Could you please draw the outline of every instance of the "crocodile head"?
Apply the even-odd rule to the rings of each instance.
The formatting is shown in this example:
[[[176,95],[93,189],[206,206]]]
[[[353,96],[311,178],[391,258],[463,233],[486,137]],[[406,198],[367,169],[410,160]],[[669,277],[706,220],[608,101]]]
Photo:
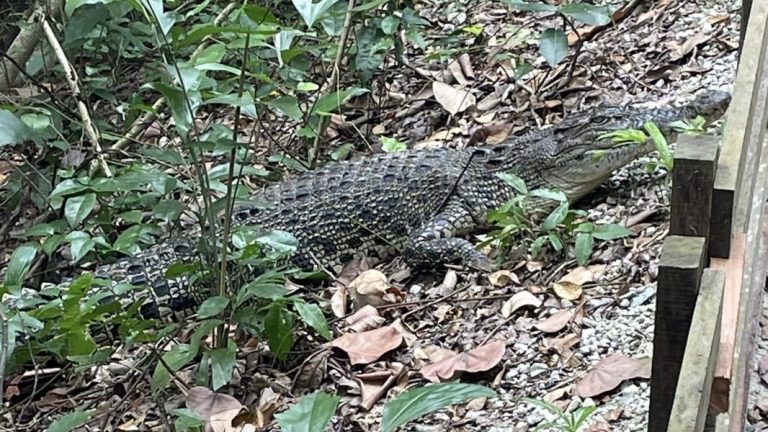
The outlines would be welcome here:
[[[539,134],[537,139],[509,139],[509,145],[481,146],[486,149],[494,147],[493,156],[479,151],[489,169],[496,172],[507,171],[506,167],[516,167],[517,175],[526,180],[529,189],[541,188],[560,189],[574,202],[591,191],[611,176],[612,172],[655,150],[653,142],[650,138],[643,144],[617,144],[610,138],[603,135],[619,130],[632,128],[643,131],[646,122],[653,121],[670,144],[676,140],[678,133],[670,124],[676,121],[688,121],[700,115],[709,122],[719,119],[725,112],[731,100],[730,94],[723,91],[714,90],[701,93],[692,102],[680,107],[667,106],[654,108],[635,105],[622,107],[610,106],[576,114]],[[520,161],[529,161],[523,165]]]

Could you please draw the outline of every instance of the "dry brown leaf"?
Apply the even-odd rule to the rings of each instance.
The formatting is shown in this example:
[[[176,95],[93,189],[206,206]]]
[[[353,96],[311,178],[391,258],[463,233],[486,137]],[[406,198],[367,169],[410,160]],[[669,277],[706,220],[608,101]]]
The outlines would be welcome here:
[[[388,326],[378,329],[360,333],[347,333],[334,340],[329,343],[330,346],[337,348],[347,353],[350,359],[351,365],[362,364],[367,364],[377,360],[386,353],[400,346],[403,341],[403,336],[401,332],[392,327]]]
[[[552,403],[555,401],[562,399],[565,395],[569,393],[573,386],[569,384],[568,386],[562,387],[551,391],[545,394],[542,398],[545,402]]]
[[[542,261],[534,260],[530,260],[525,263],[525,265],[526,269],[530,272],[534,272],[542,270],[546,264]]]
[[[520,283],[519,279],[516,274],[508,270],[499,270],[489,275],[488,278],[492,285],[496,287],[502,287],[510,284],[511,283],[519,284]]]
[[[468,146],[472,146],[478,144],[496,144],[506,139],[510,135],[513,125],[508,123],[496,123],[480,127],[473,131],[468,141]]]
[[[571,301],[577,300],[581,296],[583,291],[581,285],[576,284],[568,282],[564,282],[560,283],[553,283],[553,289],[556,295],[561,298]]]
[[[330,300],[331,309],[333,313],[336,318],[341,318],[346,315],[348,296],[348,289],[344,286],[338,286],[338,288],[333,294]]]
[[[583,285],[594,281],[594,274],[589,268],[582,266],[578,266],[570,271],[557,282],[560,283],[566,282],[578,285]]]
[[[507,318],[520,308],[528,306],[535,308],[541,307],[542,301],[528,291],[520,291],[514,295],[503,304],[502,309],[502,317]]]
[[[581,337],[574,333],[572,333],[560,338],[547,338],[542,341],[542,345],[545,351],[553,351],[558,353],[562,358],[566,360],[572,356],[571,348],[581,341]]]
[[[436,100],[442,107],[452,115],[465,111],[468,108],[476,104],[476,98],[468,91],[456,88],[442,82],[434,81],[432,84],[432,89]]]
[[[730,19],[730,15],[724,14],[720,15],[714,15],[707,18],[707,22],[712,25],[715,25],[725,21],[728,21]]]
[[[232,420],[241,415],[241,411],[247,408],[241,404],[238,400],[231,396],[214,392],[207,388],[201,386],[197,386],[190,389],[187,395],[186,402],[186,407],[195,412],[204,420],[206,432],[251,432],[256,431],[256,427],[252,424],[247,424],[236,427],[232,427]]]
[[[648,357],[640,359],[636,359],[618,354],[606,358],[597,363],[591,371],[585,375],[575,388],[577,394],[582,398],[593,397],[612,390],[619,386],[622,382],[637,378],[650,378],[651,370],[651,359]]]
[[[441,284],[432,290],[432,294],[438,296],[446,295],[450,293],[454,290],[457,283],[458,279],[457,273],[453,270],[448,270],[445,275],[443,280]]]
[[[600,421],[596,421],[588,426],[585,432],[611,432],[612,430],[609,424],[605,422]]]
[[[425,378],[432,382],[439,382],[453,379],[465,372],[481,372],[489,370],[496,366],[502,359],[506,349],[506,343],[501,340],[497,340],[471,350],[423,367],[420,372]]]
[[[349,329],[358,333],[378,328],[387,320],[383,317],[381,317],[377,309],[374,306],[368,305],[363,307],[356,312],[345,319],[345,322],[349,325]]]
[[[448,358],[455,357],[457,353],[449,349],[434,345],[425,345],[420,350],[423,354],[422,359],[427,359],[432,363],[436,363]]]
[[[470,56],[466,53],[462,53],[458,58],[458,62],[460,65],[465,76],[470,79],[474,79],[475,75],[474,71],[472,67],[471,60]]]
[[[687,40],[674,52],[671,55],[672,60],[675,61],[684,57],[688,54],[695,48],[699,45],[707,42],[712,37],[702,32],[699,32]]]
[[[610,422],[614,422],[618,420],[621,416],[624,410],[624,406],[619,406],[609,411],[602,416],[605,421]]]
[[[565,328],[573,317],[573,312],[570,310],[563,310],[554,314],[549,317],[534,324],[534,327],[545,333],[556,333]]]
[[[379,306],[385,303],[383,299],[389,287],[386,275],[378,270],[366,270],[353,280],[349,285],[350,294],[352,294],[355,311],[367,305]]]
[[[450,62],[447,67],[451,75],[456,81],[458,83],[462,86],[466,86],[471,82],[465,75],[462,69],[460,64],[457,62]]]
[[[402,335],[405,341],[407,346],[412,346],[417,339],[417,336],[410,331],[402,322],[400,318],[398,318],[389,326],[399,331]]]
[[[387,370],[355,375],[355,379],[360,387],[362,400],[361,405],[367,411],[382,398],[390,388],[396,384],[398,380],[405,370],[401,365]]]
[[[294,385],[295,390],[310,389],[318,388],[327,376],[328,370],[328,358],[332,355],[328,349],[311,356],[302,364],[298,374],[295,376]]]

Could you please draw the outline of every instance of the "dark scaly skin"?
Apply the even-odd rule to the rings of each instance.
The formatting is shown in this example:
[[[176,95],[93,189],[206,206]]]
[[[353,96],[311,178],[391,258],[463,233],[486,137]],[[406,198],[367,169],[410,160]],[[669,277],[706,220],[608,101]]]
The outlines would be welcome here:
[[[355,161],[335,163],[267,187],[253,196],[254,201],[271,204],[270,208],[239,208],[234,216],[236,224],[253,224],[265,230],[282,230],[292,233],[299,242],[299,248],[292,258],[293,264],[304,269],[324,268],[337,271],[354,257],[366,255],[387,258],[399,249],[408,264],[415,267],[435,268],[444,264],[455,263],[483,269],[489,268],[490,261],[461,236],[484,224],[487,213],[505,203],[513,194],[513,189],[495,175],[500,172],[511,172],[522,178],[530,189],[542,188],[561,189],[572,202],[579,199],[610,177],[613,171],[652,151],[652,143],[617,147],[607,139],[597,139],[603,134],[623,128],[643,129],[645,121],[654,121],[671,143],[677,135],[667,124],[679,120],[689,120],[700,114],[710,121],[722,117],[731,99],[726,92],[714,91],[704,93],[683,108],[609,107],[579,113],[552,127],[509,139],[501,144],[458,149],[442,149],[383,153]],[[194,260],[194,241],[200,233],[186,233],[184,238],[173,239],[147,249],[137,255],[97,269],[96,275],[114,281],[152,287],[141,313],[147,316],[163,316],[191,310],[205,295],[194,293],[185,280],[165,280],[165,269],[174,262]],[[548,211],[553,203],[540,201],[537,210]],[[599,159],[594,158],[597,151],[604,153]]]

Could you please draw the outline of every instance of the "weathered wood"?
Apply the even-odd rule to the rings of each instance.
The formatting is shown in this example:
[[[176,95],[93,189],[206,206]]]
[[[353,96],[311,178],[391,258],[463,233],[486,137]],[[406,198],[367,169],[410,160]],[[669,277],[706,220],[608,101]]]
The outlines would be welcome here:
[[[747,23],[749,22],[752,0],[742,0],[741,10],[740,31],[739,46],[738,51],[737,60],[740,59],[744,43],[744,39],[746,34],[747,27]]]
[[[708,412],[710,392],[712,387],[720,336],[720,321],[725,280],[725,273],[719,270],[705,269],[702,274],[699,292],[686,345],[684,357],[667,432],[698,432],[703,431]]]
[[[762,142],[767,113],[765,108],[768,89],[763,81],[766,57],[765,52],[768,45],[768,2],[758,2],[752,5],[733,93],[733,102],[729,108],[717,168],[712,215],[710,255],[727,259],[730,248],[731,233],[744,232],[752,189],[742,187],[745,178],[750,180],[754,175],[760,155],[760,145],[749,146],[746,142]]]
[[[673,400],[697,295],[705,258],[705,239],[701,237],[669,236],[665,239],[662,249],[657,280],[657,301],[655,317],[654,346],[653,352],[649,417],[649,432],[665,431],[668,425]]]
[[[745,256],[746,234],[741,233],[735,234],[731,245],[730,257],[728,259],[712,258],[710,264],[711,268],[723,271],[726,275],[721,328],[720,343],[711,398],[710,402],[713,412],[718,413],[727,412],[729,404],[730,392],[730,385],[739,306],[742,293],[742,280]]]
[[[710,218],[712,203],[712,196],[719,144],[718,139],[712,136],[698,135],[681,135],[678,139],[672,176],[670,229],[669,234],[702,237],[708,241],[710,229]]]

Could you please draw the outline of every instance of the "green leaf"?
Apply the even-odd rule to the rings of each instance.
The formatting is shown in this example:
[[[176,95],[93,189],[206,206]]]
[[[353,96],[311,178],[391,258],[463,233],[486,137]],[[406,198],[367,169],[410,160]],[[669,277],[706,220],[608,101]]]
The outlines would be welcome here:
[[[382,150],[387,153],[403,151],[407,150],[407,145],[400,141],[395,138],[392,138],[381,136]]]
[[[79,261],[89,253],[94,248],[95,244],[94,240],[90,236],[90,235],[82,231],[75,231],[67,235],[66,239],[70,241],[70,251],[76,264]]]
[[[272,248],[277,252],[283,254],[289,254],[294,252],[298,247],[298,241],[292,234],[285,231],[273,230],[266,234],[258,237],[256,240],[257,244],[266,245]]]
[[[312,0],[292,0],[292,2],[304,21],[308,28],[312,28],[317,21],[331,6],[339,0],[322,0],[315,4]]]
[[[616,224],[603,224],[595,226],[595,227],[592,233],[594,237],[600,240],[612,240],[625,237],[630,235],[631,231],[624,226]]]
[[[443,408],[449,405],[481,397],[493,397],[497,393],[490,388],[474,384],[467,384],[454,381],[454,382],[439,383],[411,389],[399,395],[384,406],[381,428],[381,432],[390,432],[414,419]]]
[[[303,116],[298,104],[298,99],[294,96],[283,96],[272,100],[265,101],[266,104],[275,108],[286,115],[293,120],[300,120]]]
[[[549,189],[536,189],[531,191],[531,195],[538,197],[552,200],[563,203],[563,202],[567,202],[567,196],[562,192]]]
[[[309,304],[302,300],[296,302],[293,304],[304,322],[310,326],[324,338],[330,340],[332,335],[329,329],[328,324],[320,308],[317,304]]]
[[[584,266],[587,264],[591,255],[594,241],[594,236],[590,233],[579,233],[576,235],[575,246],[575,254],[579,265]]]
[[[564,220],[568,213],[569,205],[567,202],[562,202],[555,210],[550,213],[544,221],[541,226],[541,230],[546,232],[553,230]]]
[[[94,410],[90,410],[88,411],[77,411],[67,414],[52,422],[45,432],[70,432],[84,425],[90,418]]]
[[[28,126],[24,122],[9,111],[0,109],[0,147],[11,145],[21,144],[30,139],[31,139],[34,134],[33,130]]]
[[[96,204],[96,193],[87,193],[87,194],[75,196],[68,198],[65,205],[64,214],[71,228],[76,228],[92,211]]]
[[[524,180],[516,175],[509,173],[496,173],[496,176],[514,188],[518,192],[521,194],[527,194],[528,190]]]
[[[38,251],[38,247],[32,243],[27,243],[16,248],[12,254],[7,267],[4,281],[4,285],[8,288],[11,293],[18,293],[22,283],[33,263]]]
[[[554,28],[548,28],[542,33],[539,46],[540,53],[551,67],[557,66],[566,56],[568,52],[568,47],[567,36],[563,30]]]
[[[607,6],[601,6],[584,3],[573,3],[571,4],[567,4],[560,7],[560,12],[588,25],[600,26],[609,24],[612,20],[612,14],[610,10]]]
[[[394,15],[390,15],[381,20],[381,28],[384,33],[388,35],[393,35],[397,30],[400,23],[400,19]]]
[[[155,391],[165,388],[170,383],[171,375],[165,365],[167,364],[175,372],[189,363],[193,360],[195,354],[188,344],[178,344],[171,347],[170,351],[166,352],[162,357],[164,362],[157,362],[153,375],[151,385],[152,390]]]
[[[514,73],[516,80],[520,80],[527,74],[535,69],[533,65],[529,63],[522,60],[519,60],[517,67],[515,69]]]
[[[661,160],[663,164],[668,171],[672,171],[674,164],[674,160],[666,140],[656,124],[650,121],[644,123],[644,127],[653,140],[656,148],[660,155]]]
[[[269,347],[273,354],[280,360],[285,360],[288,352],[293,345],[293,321],[291,315],[286,311],[282,302],[276,301],[270,305],[264,323],[265,330]]]
[[[544,3],[528,3],[522,0],[502,0],[506,3],[510,5],[514,8],[521,11],[531,11],[535,12],[539,11],[550,12],[555,12],[559,9],[556,6]]]
[[[38,224],[33,226],[26,230],[25,235],[29,237],[32,236],[49,236],[54,234],[55,230],[53,226],[44,222],[43,224]]]
[[[305,92],[311,92],[315,91],[319,89],[319,85],[315,83],[311,82],[299,82],[296,87],[297,92],[298,91]]]
[[[332,93],[319,98],[312,111],[313,114],[321,114],[330,113],[340,108],[342,103],[348,98],[353,96],[357,96],[368,92],[369,90],[362,88],[355,88],[343,90]]]
[[[158,203],[153,209],[153,214],[156,218],[167,221],[173,221],[177,220],[183,211],[185,207],[185,205],[179,201],[175,200],[163,200]]]
[[[342,160],[347,157],[354,147],[351,143],[345,143],[333,150],[330,155],[333,160],[336,161]]]
[[[275,417],[282,431],[289,432],[324,432],[335,412],[340,399],[338,396],[332,396],[322,392],[317,391],[303,397],[294,405],[290,409],[275,415]]]
[[[215,296],[207,299],[199,306],[198,311],[198,318],[203,319],[213,317],[220,313],[222,311],[229,305],[229,298],[222,296]]]
[[[222,348],[211,350],[209,353],[211,362],[212,380],[212,389],[215,391],[227,384],[231,380],[233,371],[236,364],[236,345],[233,341],[229,340],[226,348]]]

